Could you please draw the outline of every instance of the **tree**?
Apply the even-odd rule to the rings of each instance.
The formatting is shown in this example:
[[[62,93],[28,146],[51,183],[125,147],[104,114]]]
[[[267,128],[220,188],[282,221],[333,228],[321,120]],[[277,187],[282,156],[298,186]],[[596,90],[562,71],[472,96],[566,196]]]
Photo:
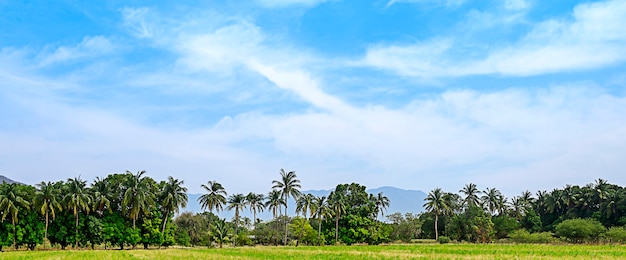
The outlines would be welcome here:
[[[218,212],[223,209],[223,205],[226,204],[226,199],[227,193],[224,188],[221,184],[215,181],[208,181],[206,185],[202,184],[201,187],[207,192],[199,197],[198,200],[201,206],[201,209],[204,210],[208,209],[211,214],[214,208]],[[211,233],[210,218],[207,223],[209,229],[208,234],[208,247],[212,246],[210,238],[211,237]]]
[[[503,200],[503,196],[500,191],[495,188],[490,188],[492,189],[487,188],[483,193],[484,194],[481,198],[483,204],[489,212],[493,215],[494,215],[496,210],[500,210],[501,213],[502,204],[505,204],[501,201]]]
[[[300,182],[297,178],[295,171],[290,171],[286,173],[284,169],[280,169],[281,180],[274,180],[272,188],[280,190],[283,197],[286,203],[284,204],[285,210],[285,214],[288,218],[287,206],[289,197],[293,197],[293,198],[297,199],[301,194],[299,189],[301,188]],[[286,221],[285,226],[285,234],[284,243],[286,246],[287,240],[287,223]]]
[[[276,226],[276,231],[278,234],[278,223],[277,212],[280,207],[286,204],[279,190],[273,189],[273,190],[269,192],[266,203],[265,202],[265,207],[269,208],[272,211],[274,220],[275,220]],[[277,241],[275,241],[276,246],[277,245]]]
[[[264,202],[266,197],[262,194],[256,194],[252,192],[251,192],[246,196],[246,200],[250,208],[250,209],[253,213],[253,224],[254,228],[256,228],[257,220],[257,212],[262,212],[265,208]]]
[[[587,241],[591,239],[598,239],[599,235],[605,231],[606,229],[603,225],[596,220],[590,219],[570,219],[562,222],[556,226],[555,231],[556,235],[567,238],[570,241],[574,243],[581,243]]]
[[[130,171],[126,171],[127,176],[125,186],[126,184],[126,189],[124,193],[122,202],[125,213],[132,219],[133,229],[136,229],[136,221],[138,218],[140,213],[146,214],[154,203],[154,194],[152,191],[149,177],[143,176],[146,172],[143,170],[134,175]]]
[[[24,200],[24,195],[20,188],[20,184],[12,183],[8,185],[4,180],[0,187],[0,211],[2,212],[1,217],[2,222],[6,219],[7,215],[10,215],[12,223],[13,229],[13,247],[16,247],[16,225],[18,221],[18,215],[20,208],[28,210],[30,205],[30,204],[25,198]]]
[[[43,182],[37,184],[38,190],[35,195],[35,204],[40,213],[45,216],[44,246],[44,249],[46,249],[46,243],[48,231],[49,221],[49,216],[51,216],[53,220],[55,219],[57,210],[62,212],[62,207],[58,200],[60,196],[60,189],[55,185],[50,182]]]
[[[439,237],[438,234],[438,218],[441,213],[447,210],[448,206],[445,203],[444,197],[443,199],[444,194],[440,188],[436,188],[428,194],[425,199],[426,203],[423,205],[425,209],[435,214],[435,220],[434,224],[435,232],[435,238],[438,242]]]
[[[380,192],[376,195],[375,200],[375,209],[374,211],[377,219],[379,212],[384,218],[384,212],[390,205],[390,201],[388,197],[383,195],[383,192]]]
[[[73,179],[68,179],[67,184],[67,192],[64,198],[64,201],[67,208],[71,210],[75,218],[75,248],[77,248],[79,239],[78,236],[79,212],[84,211],[88,214],[90,210],[89,206],[91,201],[91,198],[87,190],[86,185],[86,181],[82,180],[80,176]]]
[[[321,227],[322,219],[324,219],[332,217],[332,212],[330,208],[329,207],[327,197],[323,196],[319,197],[315,197],[311,209],[318,221],[318,242],[320,246],[321,244]]]
[[[477,206],[478,206],[479,202],[479,199],[478,194],[480,194],[480,192],[475,184],[471,183],[465,185],[459,192],[465,194],[465,199],[464,197],[463,203],[466,207]]]
[[[296,204],[296,213],[300,213],[300,211],[307,222],[309,218],[308,212],[311,212],[311,216],[313,214],[312,207],[315,197],[313,194],[308,193],[298,198]],[[298,240],[296,244],[296,246],[298,246],[301,239],[304,231],[304,226],[302,225],[298,225],[303,228],[299,231]]]
[[[339,244],[338,243],[339,221],[342,215],[346,210],[346,190],[344,185],[339,185],[329,194],[328,201],[329,207],[331,208],[335,216],[335,244]]]
[[[111,200],[108,198],[111,196],[112,192],[111,186],[110,186],[108,181],[96,177],[92,185],[90,190],[92,194],[93,198],[93,211],[98,213],[101,218],[105,210],[107,210],[112,214],[111,204]]]
[[[230,210],[235,210],[235,236],[238,236],[239,220],[239,212],[243,210],[246,204],[245,196],[242,194],[238,193],[230,196],[228,200],[228,204],[227,209]],[[235,245],[236,247],[236,242]]]
[[[165,237],[165,230],[166,226],[169,216],[172,212],[178,212],[180,207],[186,208],[188,200],[187,192],[187,188],[183,186],[184,182],[169,176],[167,181],[163,187],[162,191],[160,195],[161,200],[162,204],[161,205],[164,212],[162,229],[162,233]]]

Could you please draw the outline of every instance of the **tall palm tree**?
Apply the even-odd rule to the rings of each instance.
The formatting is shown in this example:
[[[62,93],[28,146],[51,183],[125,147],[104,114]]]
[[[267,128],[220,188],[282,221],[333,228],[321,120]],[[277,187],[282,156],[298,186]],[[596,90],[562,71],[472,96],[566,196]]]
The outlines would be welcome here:
[[[162,203],[162,208],[165,212],[164,213],[162,231],[163,236],[165,236],[165,230],[166,226],[169,216],[172,212],[178,212],[180,207],[186,208],[188,200],[187,192],[187,188],[183,186],[184,182],[169,176],[167,181],[163,187],[160,195]]]
[[[80,211],[84,211],[88,214],[90,210],[91,197],[86,187],[86,181],[82,180],[80,176],[73,179],[68,179],[67,184],[67,193],[64,197],[64,202],[67,208],[72,211],[75,217],[75,248],[77,248],[79,239],[78,236],[78,231],[79,215]]]
[[[57,210],[62,212],[62,205],[58,201],[60,197],[61,192],[58,187],[50,182],[43,182],[36,185],[39,189],[35,192],[35,204],[37,209],[39,209],[40,213],[45,216],[44,248],[46,249],[47,234],[49,223],[49,217],[50,215],[54,221],[56,214]]]
[[[310,211],[312,215],[312,211],[311,208],[315,198],[316,197],[312,194],[308,193],[304,195],[299,197],[296,202],[296,213],[302,213],[304,218],[308,220],[310,216],[308,214]]]
[[[227,209],[230,210],[235,210],[235,235],[238,236],[239,220],[239,212],[243,210],[245,210],[244,209],[246,205],[246,198],[247,197],[242,194],[239,193],[231,195],[228,199],[228,204]],[[235,240],[235,247],[236,245],[236,238]]]
[[[341,214],[345,213],[346,209],[346,191],[344,186],[339,186],[329,194],[328,201],[329,206],[332,210],[335,216],[335,244],[338,244],[338,231],[339,221],[341,217]]]
[[[208,193],[202,194],[198,199],[202,210],[208,209],[211,214],[214,208],[218,212],[222,210],[227,201],[226,200],[227,193],[224,188],[221,184],[215,181],[208,181],[206,185],[202,184],[201,187]],[[211,216],[209,216],[207,222],[209,230],[208,237],[208,247],[212,246],[211,245],[211,229],[210,220]]]
[[[332,212],[330,208],[329,207],[327,197],[323,196],[321,197],[315,197],[315,198],[312,205],[311,210],[318,221],[318,242],[320,246],[321,244],[321,224],[322,219],[324,219],[332,217]]]
[[[93,211],[97,212],[100,217],[104,214],[104,210],[107,209],[111,213],[112,211],[111,206],[111,202],[109,198],[112,193],[111,187],[108,182],[96,176],[96,178],[91,186],[90,190],[92,194],[93,198]]]
[[[290,196],[296,199],[301,195],[300,189],[301,187],[300,182],[297,178],[295,171],[290,171],[286,173],[284,169],[280,169],[281,180],[274,180],[272,188],[280,190],[282,195],[285,200],[285,214],[288,220],[288,214],[287,210],[288,200]],[[285,223],[285,233],[284,244],[286,245],[287,242],[288,222],[287,220]]]
[[[479,197],[477,196],[481,193],[480,192],[477,187],[476,184],[470,183],[464,186],[459,192],[465,194],[465,199],[464,197],[463,204],[467,207],[469,207],[478,206],[479,202]]]
[[[438,242],[438,217],[441,213],[446,211],[448,207],[445,203],[444,196],[444,192],[440,188],[436,188],[428,194],[425,199],[426,203],[423,205],[425,209],[435,214],[435,223],[434,221],[436,239]]]
[[[278,221],[277,217],[278,209],[282,206],[286,204],[279,190],[273,189],[275,190],[270,191],[267,198],[265,205],[268,209],[272,211],[274,220],[275,220],[275,227],[277,234],[278,232]],[[275,243],[277,246],[277,242],[275,239]]]
[[[154,194],[150,185],[150,179],[143,174],[147,173],[143,170],[133,175],[131,171],[126,171],[126,184],[125,182],[126,189],[124,193],[122,202],[123,208],[127,213],[132,221],[134,230],[136,227],[136,221],[139,217],[139,213],[147,214],[149,210],[154,204]]]
[[[375,200],[375,214],[377,219],[379,214],[380,213],[384,218],[384,212],[390,205],[390,199],[386,196],[383,195],[383,192],[380,192],[376,195]]]
[[[25,198],[24,200],[25,195],[21,189],[20,184],[12,183],[9,184],[4,181],[0,186],[0,203],[1,221],[4,221],[9,213],[11,218],[14,233],[13,240],[13,247],[16,248],[16,224],[18,221],[18,215],[20,208],[28,210],[30,205],[30,204]]]
[[[484,194],[481,198],[483,204],[486,208],[492,215],[494,214],[496,210],[501,209],[501,208],[500,204],[503,198],[503,196],[500,191],[495,188],[488,188],[482,193]]]
[[[253,213],[253,227],[256,228],[257,219],[256,214],[257,216],[257,212],[262,212],[265,208],[264,202],[266,197],[262,194],[258,194],[251,192],[246,196],[246,200],[250,208],[250,209]]]

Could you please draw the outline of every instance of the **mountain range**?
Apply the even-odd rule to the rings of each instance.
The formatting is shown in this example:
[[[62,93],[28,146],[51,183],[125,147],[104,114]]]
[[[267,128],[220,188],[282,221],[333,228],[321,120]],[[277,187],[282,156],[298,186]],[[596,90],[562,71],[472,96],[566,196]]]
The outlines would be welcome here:
[[[375,195],[381,192],[390,199],[390,206],[384,213],[387,215],[397,212],[404,213],[419,213],[423,211],[424,200],[427,195],[423,192],[418,190],[408,190],[387,186],[373,189],[368,189],[367,192]],[[187,212],[198,213],[203,212],[197,199],[203,194],[188,194],[188,204],[186,208],[181,208],[179,212]],[[310,193],[316,196],[327,196],[332,190],[308,190],[306,191],[300,191],[304,194]],[[289,201],[288,206],[289,215],[291,216],[295,215],[295,201],[292,197]],[[257,218],[267,220],[272,218],[271,212],[265,211],[261,213],[257,213]],[[234,212],[225,211],[217,213],[220,217],[229,219],[234,216]],[[252,218],[253,214],[248,210],[246,210],[239,214],[242,216]]]
[[[3,175],[0,175],[0,183],[1,183],[5,182],[11,184],[9,183],[13,183],[24,184],[17,181],[15,181]]]

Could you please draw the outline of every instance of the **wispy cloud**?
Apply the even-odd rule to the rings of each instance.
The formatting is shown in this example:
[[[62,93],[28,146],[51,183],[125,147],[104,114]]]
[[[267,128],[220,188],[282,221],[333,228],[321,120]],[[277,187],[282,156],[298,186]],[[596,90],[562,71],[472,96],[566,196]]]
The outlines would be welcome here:
[[[458,45],[444,45],[437,40],[420,43],[398,45],[394,44],[374,45],[368,49],[362,64],[407,76],[418,77],[454,77],[470,75],[498,74],[516,76],[537,75],[541,74],[603,67],[626,60],[626,28],[620,25],[626,23],[626,1],[606,1],[579,5],[574,10],[570,19],[550,19],[535,25],[527,35],[509,46],[502,46],[496,42],[485,52],[483,58],[479,59],[468,57],[461,52],[455,51]]]
[[[325,2],[334,1],[340,1],[338,0],[255,0],[258,2],[263,6],[269,8],[281,8],[293,6],[298,6],[311,7]]]
[[[46,66],[58,63],[62,63],[84,58],[90,58],[111,53],[116,47],[109,39],[103,36],[86,36],[81,42],[74,46],[62,46],[55,48],[51,51],[45,51],[39,55],[39,66]]]

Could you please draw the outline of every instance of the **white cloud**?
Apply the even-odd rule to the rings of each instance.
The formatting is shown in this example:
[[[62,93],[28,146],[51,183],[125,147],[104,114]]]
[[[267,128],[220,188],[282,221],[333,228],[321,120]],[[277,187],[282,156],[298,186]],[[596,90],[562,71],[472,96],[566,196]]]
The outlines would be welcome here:
[[[258,2],[263,6],[269,8],[281,8],[293,6],[299,6],[310,7],[318,5],[332,0],[255,0]]]
[[[578,5],[574,10],[571,20],[548,20],[537,25],[522,39],[507,47],[496,46],[488,48],[489,52],[481,59],[463,56],[462,52],[456,51],[456,46],[439,45],[437,40],[409,45],[375,45],[369,48],[363,61],[364,65],[391,71],[403,75],[415,77],[438,77],[493,74],[520,76],[595,68],[612,65],[626,60],[626,27],[622,26],[626,21],[626,1],[617,0]]]
[[[116,49],[116,46],[107,38],[103,36],[86,36],[81,42],[74,46],[61,46],[50,52],[45,51],[39,55],[40,66],[47,66],[52,64],[66,62],[75,60],[103,55],[110,53]]]
[[[425,3],[443,5],[447,7],[456,7],[460,6],[466,2],[468,0],[447,0],[443,1],[435,0],[390,0],[387,4],[386,6],[388,7],[393,5],[397,3]]]

